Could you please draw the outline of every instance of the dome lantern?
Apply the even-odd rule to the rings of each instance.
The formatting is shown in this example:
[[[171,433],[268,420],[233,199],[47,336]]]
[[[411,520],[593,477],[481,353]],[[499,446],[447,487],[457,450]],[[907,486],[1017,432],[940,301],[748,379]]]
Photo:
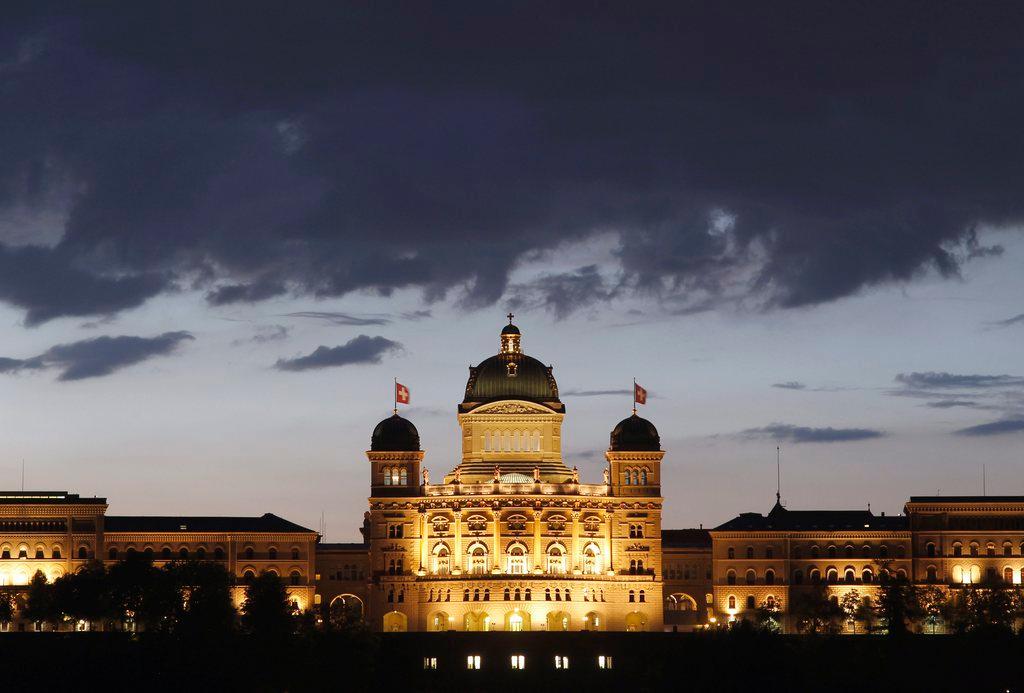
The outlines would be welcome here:
[[[501,343],[500,353],[505,354],[517,354],[521,353],[521,332],[512,322],[514,314],[510,312],[507,316],[509,320],[509,324],[503,328],[500,335]]]

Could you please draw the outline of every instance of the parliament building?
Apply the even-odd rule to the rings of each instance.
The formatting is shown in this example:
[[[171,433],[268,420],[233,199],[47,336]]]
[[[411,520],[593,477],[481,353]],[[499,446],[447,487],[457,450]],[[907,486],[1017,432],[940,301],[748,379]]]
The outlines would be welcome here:
[[[396,412],[375,426],[367,455],[369,498],[359,543],[324,543],[318,533],[271,514],[248,517],[162,517],[106,515],[107,501],[62,492],[0,493],[0,588],[14,593],[17,605],[23,605],[26,584],[38,570],[52,580],[93,560],[111,564],[137,551],[159,564],[184,559],[221,561],[241,584],[264,570],[284,578],[296,610],[312,610],[325,619],[362,618],[376,631],[681,631],[720,625],[773,609],[784,631],[796,630],[788,608],[798,591],[824,588],[837,599],[850,590],[871,599],[884,581],[896,577],[949,590],[991,579],[1020,585],[1024,568],[1024,497],[911,497],[900,516],[876,515],[864,510],[797,511],[776,504],[767,514],[744,513],[714,529],[662,529],[662,447],[656,426],[634,413],[612,427],[602,479],[586,481],[563,461],[561,432],[566,411],[551,367],[523,352],[521,331],[511,322],[500,331],[498,352],[471,368],[457,416],[461,431],[461,460],[448,472],[431,479],[416,427]]]

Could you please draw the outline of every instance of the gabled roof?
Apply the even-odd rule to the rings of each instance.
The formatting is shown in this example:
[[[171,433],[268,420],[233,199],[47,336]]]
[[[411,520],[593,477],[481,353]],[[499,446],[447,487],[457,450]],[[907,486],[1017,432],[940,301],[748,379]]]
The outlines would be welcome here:
[[[104,527],[106,532],[249,532],[272,533],[314,533],[314,531],[289,521],[270,513],[257,517],[187,516],[105,516]]]
[[[909,526],[906,516],[877,516],[867,510],[826,510],[790,511],[777,503],[768,515],[756,513],[743,513],[731,520],[715,528],[715,531],[837,531],[846,530],[893,531],[906,530]]]
[[[661,532],[662,548],[669,547],[709,548],[711,545],[711,536],[708,530],[700,529],[689,528],[685,529],[663,529]]]

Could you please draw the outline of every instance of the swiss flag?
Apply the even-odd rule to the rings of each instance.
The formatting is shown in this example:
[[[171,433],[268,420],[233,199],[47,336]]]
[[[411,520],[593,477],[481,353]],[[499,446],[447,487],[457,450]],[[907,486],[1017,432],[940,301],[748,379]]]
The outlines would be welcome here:
[[[410,404],[410,390],[405,386],[396,382],[395,385],[395,399],[396,403],[406,404]]]
[[[643,387],[636,383],[634,383],[634,399],[635,403],[640,404],[646,404],[647,392]]]

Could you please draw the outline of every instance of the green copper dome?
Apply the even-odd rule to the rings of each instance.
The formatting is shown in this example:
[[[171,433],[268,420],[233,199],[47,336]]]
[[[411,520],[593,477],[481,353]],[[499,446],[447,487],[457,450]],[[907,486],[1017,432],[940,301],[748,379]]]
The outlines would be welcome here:
[[[484,360],[478,365],[470,368],[470,373],[460,411],[466,412],[482,404],[502,400],[524,400],[543,404],[555,411],[561,412],[565,409],[559,399],[557,384],[552,373],[552,367],[546,366],[537,359],[522,353],[520,346],[520,330],[510,322],[501,332],[501,352]]]

